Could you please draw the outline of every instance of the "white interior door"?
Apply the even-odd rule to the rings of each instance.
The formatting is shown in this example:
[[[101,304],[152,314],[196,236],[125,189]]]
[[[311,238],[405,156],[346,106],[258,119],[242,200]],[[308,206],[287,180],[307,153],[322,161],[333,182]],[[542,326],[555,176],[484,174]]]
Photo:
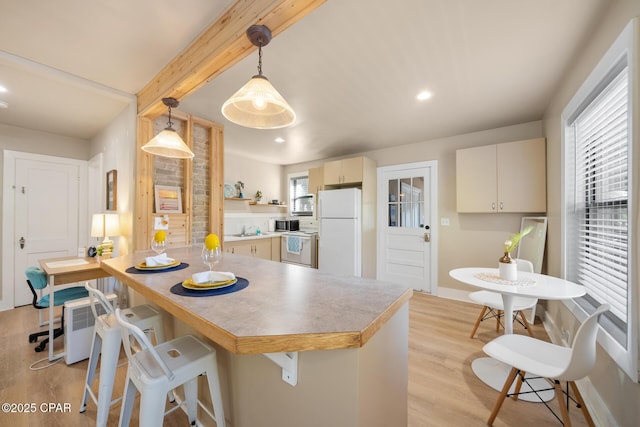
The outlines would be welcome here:
[[[378,254],[377,279],[407,284],[417,290],[435,294],[437,273],[437,228],[435,224],[437,213],[437,161],[385,167],[378,169]]]
[[[13,306],[31,304],[32,296],[25,282],[24,270],[28,266],[38,265],[38,259],[76,255],[78,246],[79,220],[80,166],[75,160],[70,163],[46,160],[18,158],[15,161],[15,182],[12,195],[4,193],[4,197],[14,197],[13,233],[5,237],[13,239]]]

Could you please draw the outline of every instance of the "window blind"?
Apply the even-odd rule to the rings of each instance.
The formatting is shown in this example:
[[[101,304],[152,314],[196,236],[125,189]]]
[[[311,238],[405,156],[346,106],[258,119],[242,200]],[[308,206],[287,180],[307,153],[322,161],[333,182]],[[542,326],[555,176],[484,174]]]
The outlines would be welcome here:
[[[299,176],[290,179],[290,200],[291,212],[293,215],[297,215],[303,212],[306,213],[309,206],[300,199],[300,197],[308,195],[308,187],[309,181],[308,176]]]
[[[613,315],[624,331],[628,319],[628,285],[629,281],[628,256],[628,162],[629,143],[628,120],[628,73],[625,65],[580,113],[571,124],[575,150],[575,181],[573,199],[574,207],[571,245],[575,245],[572,252],[576,255],[568,271],[572,279],[586,287],[588,296],[598,303],[609,303]]]

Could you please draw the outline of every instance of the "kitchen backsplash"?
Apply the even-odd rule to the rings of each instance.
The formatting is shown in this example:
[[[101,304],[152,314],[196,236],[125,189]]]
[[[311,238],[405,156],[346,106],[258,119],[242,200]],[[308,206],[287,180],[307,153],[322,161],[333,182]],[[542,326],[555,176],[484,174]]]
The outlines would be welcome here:
[[[272,231],[270,227],[271,220],[280,219],[296,219],[300,220],[300,229],[317,231],[317,222],[314,218],[309,218],[280,216],[267,213],[225,213],[224,220],[224,234],[227,235],[239,234],[243,232],[250,233],[254,233],[258,229],[262,232]]]

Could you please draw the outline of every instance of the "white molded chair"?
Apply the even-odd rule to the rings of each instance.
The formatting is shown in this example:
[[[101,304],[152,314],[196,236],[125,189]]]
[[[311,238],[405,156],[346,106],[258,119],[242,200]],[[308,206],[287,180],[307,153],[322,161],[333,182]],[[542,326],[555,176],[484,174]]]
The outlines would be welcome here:
[[[587,376],[596,363],[596,342],[598,326],[597,320],[600,315],[609,309],[609,304],[603,304],[591,315],[584,322],[580,327],[570,348],[561,346],[526,336],[515,334],[503,335],[491,341],[483,347],[483,351],[491,357],[512,367],[498,399],[487,423],[491,427],[515,378],[519,375],[519,382],[516,387],[513,397],[516,401],[525,374],[546,378],[553,386],[561,411],[564,427],[571,427],[568,411],[568,399],[565,406],[563,397],[565,393],[560,386],[560,381],[567,382],[575,394],[577,402],[589,426],[594,425],[580,393],[574,382]]]
[[[104,294],[86,283],[85,288],[88,292],[95,321],[94,328],[94,333],[80,412],[85,412],[89,395],[97,406],[96,426],[103,427],[107,425],[110,406],[120,401],[122,396],[112,401],[112,394],[121,345],[121,329],[114,315],[115,311]],[[164,342],[164,334],[161,315],[152,306],[146,304],[122,310],[123,315],[133,324],[147,332],[153,331],[157,343]],[[96,372],[98,358],[100,358],[100,370],[98,392],[98,397],[93,393],[92,386]],[[168,396],[173,401],[173,393]]]
[[[489,318],[496,318],[496,332],[500,331],[500,320],[503,316],[504,307],[502,297],[500,293],[482,290],[470,293],[469,298],[474,301],[483,305],[483,307],[474,325],[470,338],[474,338],[477,330],[481,322]],[[530,336],[534,336],[530,325],[523,311],[535,307],[537,303],[537,298],[519,297],[515,297],[513,302],[514,318],[512,321],[517,320],[517,316],[521,316],[519,322],[523,325]],[[533,265],[530,261],[523,259],[516,259],[518,271],[533,273],[534,269]]]
[[[198,401],[198,378],[202,373],[206,375],[215,415],[211,414],[206,407],[202,407],[215,421],[217,427],[225,427],[225,420],[217,366],[216,351],[191,335],[183,336],[153,347],[142,331],[127,321],[120,310],[116,309],[115,317],[121,326],[123,344],[129,361],[125,389],[121,411],[119,426],[128,427],[137,390],[141,395],[140,401],[139,422],[140,427],[157,427],[162,426],[165,413],[164,408],[164,395],[183,384],[185,397],[184,401],[166,412],[171,412],[186,404],[186,411],[191,425],[196,425]],[[131,335],[142,349],[135,354],[131,351],[130,340]]]

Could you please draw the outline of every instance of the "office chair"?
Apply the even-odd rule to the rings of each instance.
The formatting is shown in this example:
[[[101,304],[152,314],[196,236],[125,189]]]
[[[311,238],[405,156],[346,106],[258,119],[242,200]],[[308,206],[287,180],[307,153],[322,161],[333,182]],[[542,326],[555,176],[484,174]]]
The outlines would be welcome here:
[[[569,403],[568,386],[573,390],[577,402],[589,426],[594,425],[583,399],[574,381],[586,377],[596,363],[596,343],[598,324],[598,317],[609,309],[609,304],[603,304],[585,320],[578,330],[571,347],[565,347],[519,334],[502,335],[483,346],[483,351],[491,357],[512,367],[498,399],[487,423],[491,427],[503,403],[514,380],[519,377],[513,397],[516,401],[522,383],[525,379],[524,374],[545,378],[553,387],[561,410],[562,421],[544,401],[548,409],[566,426],[571,426],[568,410]],[[567,392],[562,391],[560,381],[567,382]],[[565,393],[567,397],[566,405],[564,401]]]
[[[50,304],[49,302],[50,298],[49,294],[40,297],[36,291],[41,291],[48,286],[46,274],[42,270],[37,267],[29,267],[24,271],[27,278],[27,283],[33,295],[32,305],[39,310],[49,308]],[[58,306],[62,305],[67,301],[88,297],[88,291],[81,286],[62,289],[54,292],[54,306]],[[34,343],[42,336],[47,336],[34,350],[41,353],[46,347],[49,342],[49,330],[39,332],[30,334],[29,337],[29,342]],[[54,329],[54,339],[60,336],[64,333],[64,307],[63,305],[60,327]]]
[[[504,307],[502,297],[500,293],[485,290],[469,293],[469,299],[484,305],[474,325],[470,338],[474,338],[477,330],[481,322],[489,318],[496,318],[496,332],[498,332],[500,327],[500,320],[503,315]],[[515,297],[513,307],[514,313],[514,317],[511,321],[515,320],[524,326],[529,335],[533,338],[533,333],[531,327],[527,321],[523,311],[536,306],[537,302],[537,298],[523,297]],[[530,261],[523,259],[516,259],[518,271],[533,273],[534,269],[533,265]],[[520,320],[516,317],[520,316]]]

